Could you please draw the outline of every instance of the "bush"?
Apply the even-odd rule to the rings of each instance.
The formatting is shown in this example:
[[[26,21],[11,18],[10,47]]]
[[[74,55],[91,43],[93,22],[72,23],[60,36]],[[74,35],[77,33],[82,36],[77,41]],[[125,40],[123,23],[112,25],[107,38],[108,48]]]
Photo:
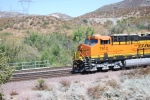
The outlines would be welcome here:
[[[17,91],[13,91],[9,94],[12,96],[20,94],[16,92]]]
[[[1,85],[7,83],[5,82],[9,81],[12,75],[13,71],[14,71],[11,67],[7,66],[8,59],[5,55],[4,53],[0,53],[0,72],[1,70],[0,75],[0,88],[1,86]],[[3,95],[4,94],[0,93],[0,100],[3,100]]]
[[[111,34],[122,34],[125,29],[125,27],[121,26],[113,26],[115,27],[111,28]]]
[[[3,98],[3,94],[1,92],[0,94],[0,100],[5,100]]]
[[[61,86],[60,88],[62,88],[59,90],[63,90],[61,91],[66,92],[69,88],[71,84],[70,81],[65,80],[61,80],[60,82]]]
[[[71,61],[71,57],[73,52],[76,48],[75,49],[73,41],[64,35],[62,34],[55,34],[41,35],[37,33],[30,33],[28,38],[27,36],[24,41],[25,44],[29,45],[33,48],[38,49],[36,50],[40,53],[39,58],[39,60],[49,60],[51,65],[59,65],[57,64],[62,65],[66,65],[67,63],[71,64],[72,63]]]
[[[49,88],[47,86],[44,79],[43,78],[39,78],[37,81],[36,89],[40,90],[44,90]]]
[[[150,23],[147,27],[148,30],[150,30]]]
[[[114,79],[110,79],[112,80],[109,80],[106,84],[114,88],[118,87],[120,85],[118,85],[116,80]]]
[[[48,20],[44,20],[44,25],[48,25],[49,23],[49,21]]]
[[[107,20],[104,24],[103,26],[108,29],[109,29],[113,26],[113,22],[111,20]]]
[[[3,50],[1,51],[6,53],[4,54],[8,57],[9,57],[10,60],[8,61],[11,62],[19,61],[21,59],[19,57],[21,56],[17,55],[21,52],[23,47],[22,46],[17,44],[13,42],[11,43],[7,44],[9,43],[2,43],[0,47],[1,50]]]
[[[3,31],[3,29],[4,28],[0,27],[0,31]]]
[[[1,85],[7,82],[11,77],[14,70],[10,67],[8,66],[7,65],[8,58],[4,56],[6,55],[4,53],[0,53],[0,71],[1,69],[0,78],[0,85]]]
[[[61,80],[60,82],[63,87],[70,87],[70,83],[71,84],[69,81],[65,80]]]
[[[80,28],[74,32],[72,33],[72,37],[73,41],[78,42],[83,42],[87,36],[90,36],[94,34],[94,30],[92,28],[88,27],[89,28],[83,27],[85,28]]]
[[[83,19],[84,24],[85,23],[88,23],[87,19]]]
[[[4,25],[4,29],[6,29],[10,26],[7,24],[6,24]]]
[[[66,24],[65,24],[62,26],[68,30],[72,28],[68,25]]]

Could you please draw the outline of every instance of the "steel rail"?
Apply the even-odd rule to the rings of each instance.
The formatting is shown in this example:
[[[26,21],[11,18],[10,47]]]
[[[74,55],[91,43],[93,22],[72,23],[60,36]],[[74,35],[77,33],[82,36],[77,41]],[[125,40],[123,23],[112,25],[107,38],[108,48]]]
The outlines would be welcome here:
[[[52,78],[56,77],[71,76],[75,75],[77,74],[72,74],[71,72],[71,68],[66,67],[64,68],[59,68],[45,69],[32,70],[26,71],[21,71],[13,74],[12,77],[12,79],[8,82],[21,81],[28,80],[32,80],[42,78]]]

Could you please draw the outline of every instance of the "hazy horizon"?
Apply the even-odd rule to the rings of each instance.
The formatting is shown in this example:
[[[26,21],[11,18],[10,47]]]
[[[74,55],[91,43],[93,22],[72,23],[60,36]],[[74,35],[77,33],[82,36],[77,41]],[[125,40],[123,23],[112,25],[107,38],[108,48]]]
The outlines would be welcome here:
[[[66,0],[62,1],[58,0],[53,1],[43,0],[44,1],[36,0],[15,0],[11,1],[5,0],[6,1],[2,0],[0,6],[0,11],[4,11],[17,12],[31,14],[45,15],[53,13],[57,13],[57,12],[61,13],[66,14],[72,17],[76,17],[90,12],[94,11],[99,8],[105,5],[106,5],[119,2],[124,0],[115,0],[107,1],[89,0],[81,0],[83,1],[77,0],[69,0],[71,1]],[[30,2],[27,2],[28,1]]]

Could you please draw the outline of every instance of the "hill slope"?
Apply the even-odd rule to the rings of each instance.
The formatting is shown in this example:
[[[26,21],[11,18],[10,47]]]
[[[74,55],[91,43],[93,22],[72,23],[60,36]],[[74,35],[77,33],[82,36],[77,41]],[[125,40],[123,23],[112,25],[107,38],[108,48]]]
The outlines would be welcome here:
[[[99,17],[103,18],[108,17],[121,17],[134,16],[138,17],[136,16],[145,16],[149,15],[150,11],[149,6],[150,8],[150,0],[124,0],[124,1],[108,5],[103,6],[99,8],[93,12],[88,13],[82,16],[79,17],[89,18],[92,17],[92,18],[95,17]]]
[[[6,18],[10,17],[23,16],[24,14],[17,12],[12,12],[4,11],[0,11],[0,18]]]
[[[60,13],[51,13],[53,14],[49,14],[48,16],[52,16],[60,19],[64,19],[67,20],[72,19],[72,17],[68,15]]]

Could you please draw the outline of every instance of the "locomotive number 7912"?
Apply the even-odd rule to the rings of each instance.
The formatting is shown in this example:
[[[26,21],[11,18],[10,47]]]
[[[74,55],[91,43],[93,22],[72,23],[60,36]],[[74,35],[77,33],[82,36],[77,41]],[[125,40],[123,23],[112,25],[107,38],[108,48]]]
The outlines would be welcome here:
[[[107,47],[103,46],[105,47],[100,47],[100,50],[108,50],[108,47]]]

